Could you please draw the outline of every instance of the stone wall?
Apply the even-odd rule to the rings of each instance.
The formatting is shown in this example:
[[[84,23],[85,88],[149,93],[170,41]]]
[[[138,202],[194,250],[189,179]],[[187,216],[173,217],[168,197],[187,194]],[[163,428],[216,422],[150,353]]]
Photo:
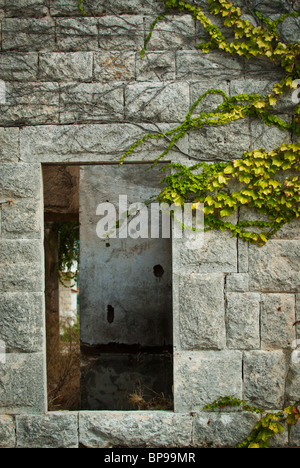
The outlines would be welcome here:
[[[86,0],[87,15],[83,17],[78,9],[76,0],[0,0],[1,53],[0,58],[0,79],[6,83],[6,103],[0,104],[0,202],[13,199],[13,205],[2,205],[0,231],[0,337],[6,344],[6,362],[0,364],[0,447],[104,447],[117,445],[142,446],[232,446],[245,437],[257,418],[237,412],[209,414],[202,411],[202,406],[220,395],[231,394],[251,400],[271,411],[299,398],[300,376],[299,350],[295,349],[300,329],[292,325],[300,316],[299,240],[300,232],[298,222],[284,228],[264,248],[250,246],[223,233],[210,232],[205,238],[204,247],[190,254],[181,239],[173,241],[174,392],[175,412],[47,412],[45,338],[42,163],[105,163],[118,161],[123,152],[147,131],[171,128],[183,119],[197,96],[210,87],[223,89],[230,95],[242,92],[266,92],[282,75],[276,67],[260,59],[248,61],[214,52],[204,55],[194,47],[206,37],[205,32],[188,16],[167,17],[155,30],[147,55],[142,61],[139,53],[154,17],[164,9],[161,0]],[[178,143],[168,157],[173,160],[225,160],[242,156],[243,151],[263,146],[268,150],[284,142],[296,142],[294,135],[266,126],[259,121],[245,119],[239,123],[195,131]],[[300,11],[299,1],[281,0],[264,0],[260,2],[237,0],[236,4],[244,6],[256,3],[262,11],[274,17],[292,9]],[[146,144],[130,156],[131,162],[153,161],[163,148],[161,141]],[[274,443],[280,446],[300,446],[300,425],[281,435]],[[290,41],[299,40],[299,20],[289,18],[281,26],[283,36]],[[277,111],[286,120],[292,119],[291,97],[287,96]],[[208,108],[213,103],[205,101],[202,108]],[[197,5],[206,5],[205,0],[196,0]]]

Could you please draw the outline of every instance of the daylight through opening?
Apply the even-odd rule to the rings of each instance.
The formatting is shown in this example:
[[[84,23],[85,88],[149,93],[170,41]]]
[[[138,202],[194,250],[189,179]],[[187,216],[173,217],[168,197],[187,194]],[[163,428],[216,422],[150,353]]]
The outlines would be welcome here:
[[[161,218],[153,215],[153,201],[159,190],[159,183],[162,177],[161,172],[144,164],[71,166],[43,165],[45,228],[46,315],[48,396],[48,410],[173,410],[172,263],[171,238],[153,235],[153,223],[158,222],[161,231]]]

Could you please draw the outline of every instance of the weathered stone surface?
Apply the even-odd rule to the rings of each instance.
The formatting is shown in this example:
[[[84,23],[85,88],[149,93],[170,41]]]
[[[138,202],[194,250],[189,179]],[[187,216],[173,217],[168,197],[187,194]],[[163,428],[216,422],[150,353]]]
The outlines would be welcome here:
[[[273,83],[280,82],[284,78],[284,74],[280,66],[276,64],[272,64],[269,60],[264,57],[256,57],[245,61],[245,75],[248,80],[252,78],[257,79],[271,79]]]
[[[238,272],[241,273],[248,273],[249,269],[249,263],[248,259],[249,249],[249,243],[240,238],[237,240],[238,258]]]
[[[0,392],[0,414],[45,413],[45,397],[46,393],[45,388],[44,357],[42,353],[32,354],[8,354],[6,356],[6,363],[0,366],[0,379],[1,383]]]
[[[240,94],[258,94],[263,97],[266,96],[272,92],[274,84],[274,81],[266,78],[261,80],[261,75],[258,75],[256,78],[240,80],[232,80],[230,83],[230,95],[232,96]],[[273,113],[288,113],[294,110],[295,105],[292,101],[291,97],[292,92],[284,93],[282,97],[278,98],[276,106],[272,110]]]
[[[79,432],[80,442],[84,447],[91,448],[101,448],[119,446],[123,446],[139,448],[146,447],[182,447],[187,446],[191,443],[192,419],[188,414],[177,414],[159,411],[143,412],[79,412]]]
[[[292,352],[290,358],[290,362],[286,382],[286,397],[289,404],[293,404],[299,400],[299,393],[300,371],[300,342],[299,340],[294,343],[295,348]]]
[[[277,409],[282,407],[284,399],[285,383],[285,377],[286,369],[284,353],[280,350],[274,351],[246,351],[244,355],[244,385],[245,397],[250,401],[254,401],[255,405],[268,409]]]
[[[100,52],[95,52],[94,57],[94,74],[95,80],[100,81],[127,81],[135,79],[135,52],[119,51],[102,51]]]
[[[6,1],[5,8],[5,12],[7,17],[41,17],[46,15],[48,11],[49,5],[49,0],[10,0]]]
[[[163,12],[164,8],[164,4],[155,0],[85,0],[83,7],[88,16],[100,16],[107,12],[108,15],[131,14],[159,14]],[[79,9],[77,3],[74,4],[73,0],[53,0],[51,3],[51,14],[54,16],[78,16],[82,17],[82,13]]]
[[[60,413],[53,412],[43,415],[17,416],[16,419],[17,443],[17,448],[78,448],[78,417],[77,413],[60,412]]]
[[[83,18],[77,19],[73,18],[71,19],[58,19],[56,23],[56,29],[58,49],[61,51],[71,51],[98,50],[98,20],[95,18]]]
[[[195,48],[195,22],[193,18],[187,14],[183,16],[167,16],[162,20],[158,22],[154,30],[150,41],[147,48],[149,50],[175,50],[182,49],[186,50]],[[147,36],[149,34],[151,25],[155,18],[153,17],[146,17],[145,24],[145,32]]]
[[[55,49],[55,25],[49,18],[35,19],[25,19],[9,18],[2,21],[2,49],[5,50],[28,51],[29,52]]]
[[[0,301],[0,329],[1,327],[0,337],[5,343],[7,352],[22,352],[27,353],[43,351],[43,330],[44,326],[43,319],[43,298],[42,294],[19,293],[7,293],[1,292]]]
[[[290,443],[291,446],[299,448],[300,444],[300,425],[298,422],[297,425],[296,425],[291,428]]]
[[[43,218],[43,208],[41,202],[36,202],[32,200],[19,200],[10,205],[6,205],[2,206],[1,215],[1,232],[3,238],[12,239],[16,238],[29,239],[35,238],[40,239],[41,237],[41,230]]]
[[[136,72],[138,81],[160,81],[175,80],[175,56],[174,52],[170,51],[155,51],[153,52],[149,51],[142,59],[137,53]]]
[[[179,293],[179,330],[178,332],[182,349],[188,349],[192,350],[201,349],[224,349],[226,339],[225,326],[224,291],[224,278],[222,274],[197,274],[188,275],[181,277]]]
[[[138,121],[165,122],[176,121],[180,122],[184,120],[189,108],[189,88],[187,83],[171,83],[147,82],[145,83],[133,83],[126,86],[125,93],[125,106],[126,118]]]
[[[193,435],[193,447],[212,448],[233,448],[247,437],[249,436],[254,426],[259,421],[259,416],[254,414],[242,413],[243,414],[233,413],[227,413],[222,412],[221,414],[202,413],[195,416],[194,420]]]
[[[245,0],[235,0],[235,5],[239,6],[243,8],[247,7],[253,9],[257,7],[259,12],[268,13],[277,12],[279,11],[282,13],[288,13],[294,11],[298,11],[299,5],[298,0],[296,2],[289,0],[262,0],[258,5],[256,0],[248,0],[245,6]]]
[[[190,80],[205,79],[211,79],[213,75],[215,79],[220,79],[224,80],[242,77],[243,71],[243,63],[241,59],[232,57],[221,53],[212,51],[210,54],[206,54],[199,51],[177,51],[177,78],[180,79]]]
[[[263,292],[286,292],[290,293],[299,291],[300,283],[299,263],[300,249],[299,242],[287,240],[269,240],[265,247],[259,248],[249,245],[249,286],[251,291],[255,291],[259,290]]]
[[[227,336],[227,345],[229,349],[256,349],[260,348],[260,295],[255,293],[227,293],[226,298],[227,303],[226,312]]]
[[[93,74],[93,52],[74,52],[58,53],[52,52],[54,53],[44,53],[40,55],[40,78],[44,81],[69,81],[74,82],[75,80],[80,82],[83,81],[91,81]]]
[[[244,151],[248,151],[250,147],[250,134],[248,121],[246,119],[242,121],[231,122],[224,126],[213,126],[205,127],[199,130],[193,131],[190,135],[190,150],[192,156],[200,160],[206,160],[211,161],[216,160],[231,160],[234,158],[241,158]]]
[[[217,89],[223,91],[228,97],[229,93],[229,84],[225,81],[219,81],[219,82],[208,80],[203,81],[191,84],[191,102],[195,103],[199,98],[202,95],[210,89]],[[201,112],[213,112],[218,106],[224,102],[224,97],[220,94],[209,94],[200,102],[196,108],[193,113],[194,116],[200,115]]]
[[[2,264],[20,264],[42,263],[43,259],[43,248],[41,240],[11,240],[0,238],[0,256]]]
[[[175,271],[190,269],[196,269],[197,272],[210,273],[228,273],[237,271],[237,241],[226,232],[208,231],[204,233],[204,240],[203,245],[199,246],[199,249],[188,249],[186,246],[186,238],[184,232],[182,239],[174,239],[176,246],[176,251],[174,255],[176,259],[175,267]]]
[[[154,125],[145,123],[136,125],[130,124],[100,124],[61,126],[47,126],[27,127],[21,130],[20,144],[21,156],[22,160],[28,162],[53,162],[110,161],[118,161],[123,154],[139,139],[150,132],[158,133],[174,128],[176,124],[160,124]],[[158,140],[151,140],[137,149],[128,160],[133,161],[153,161],[162,153],[165,148],[165,140],[160,139]],[[172,158],[188,151],[188,140],[186,137],[174,147],[169,155]]]
[[[19,128],[9,128],[0,127],[0,162],[17,162],[19,155]]]
[[[59,91],[58,84],[54,83],[9,83],[6,87],[6,104],[1,106],[0,124],[7,125],[13,125],[58,123],[59,119]]]
[[[112,85],[107,83],[84,83],[80,84],[74,83],[66,85],[61,89],[60,117],[61,123],[85,122],[94,121],[123,120],[124,114],[124,108],[123,87],[122,83],[117,82]]]
[[[180,412],[198,411],[202,409],[204,405],[211,403],[220,396],[225,395],[232,395],[241,398],[242,394],[242,353],[239,351],[233,351],[226,350],[222,351],[205,351],[181,352],[175,354],[175,374],[174,389],[175,411]]]
[[[99,18],[99,47],[103,50],[134,50],[139,51],[142,49],[144,42],[144,30],[143,17],[138,15],[134,16],[127,15],[119,16],[111,16],[110,15]]]
[[[249,277],[247,273],[231,273],[226,276],[226,291],[229,292],[247,292],[249,289]]]
[[[292,348],[296,338],[295,333],[295,327],[293,327],[295,320],[295,296],[291,294],[262,294],[261,319],[261,329],[262,349],[282,348]]]
[[[82,11],[78,8],[78,2],[74,2],[73,0],[51,0],[50,11],[52,16],[77,16],[82,17],[83,15]],[[84,10],[88,16],[100,15],[105,13],[105,6],[106,0],[84,0]]]
[[[23,82],[33,81],[37,80],[38,68],[38,54],[36,53],[19,54],[13,53],[4,53],[0,55],[0,61],[1,79],[7,81],[25,81]]]
[[[286,18],[279,29],[284,42],[291,43],[296,43],[299,41],[300,27],[300,23],[299,18],[288,17],[290,18]]]
[[[43,280],[43,276],[42,265],[34,263],[30,265],[30,274],[28,271],[28,265],[24,264],[16,264],[0,265],[0,290],[10,292],[42,292],[44,288]]]
[[[270,127],[265,124],[259,120],[254,120],[250,122],[251,141],[250,150],[260,149],[263,148],[268,152],[273,150],[279,147],[284,143],[291,143],[291,138],[288,132],[282,130],[274,126]]]
[[[11,416],[3,415],[4,416],[0,416],[0,448],[14,448],[15,446],[15,423],[12,417]]]
[[[32,198],[39,199],[41,194],[41,179],[40,181],[41,174],[39,165],[25,164],[20,163],[16,164],[2,163],[1,168],[0,193],[1,201],[4,201],[9,198]]]

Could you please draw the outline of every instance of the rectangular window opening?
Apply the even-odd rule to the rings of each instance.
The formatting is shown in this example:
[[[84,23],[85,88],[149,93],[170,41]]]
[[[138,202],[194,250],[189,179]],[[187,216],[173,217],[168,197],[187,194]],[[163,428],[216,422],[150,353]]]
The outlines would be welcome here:
[[[48,404],[49,411],[66,410],[70,411],[83,410],[173,410],[173,334],[172,311],[172,236],[162,236],[162,217],[154,200],[161,189],[160,181],[165,174],[147,164],[125,164],[120,167],[116,164],[88,165],[43,165],[45,245],[45,276]]]

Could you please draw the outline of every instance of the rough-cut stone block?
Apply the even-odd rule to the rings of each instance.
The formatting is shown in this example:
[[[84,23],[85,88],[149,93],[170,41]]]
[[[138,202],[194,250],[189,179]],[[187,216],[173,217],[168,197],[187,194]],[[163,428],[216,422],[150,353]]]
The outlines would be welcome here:
[[[263,97],[266,96],[272,92],[274,85],[274,81],[266,78],[262,80],[260,75],[251,79],[237,80],[232,80],[230,84],[230,95],[233,96],[240,94],[258,94]],[[272,108],[272,112],[277,113],[288,113],[294,110],[295,105],[292,101],[292,91],[290,92],[284,93],[282,97],[278,98],[276,106]]]
[[[251,432],[254,426],[259,421],[259,416],[254,414],[246,413],[241,414],[235,413],[224,413],[224,409],[221,414],[202,413],[195,416],[193,436],[193,447],[212,448],[234,448],[246,438]]]
[[[295,43],[299,42],[300,27],[300,23],[299,18],[297,18],[289,17],[284,20],[279,29],[281,33],[281,36],[284,42],[289,43]]]
[[[40,78],[44,81],[72,81],[70,82],[79,81],[91,81],[93,74],[93,52],[71,52],[69,53],[46,53],[40,55]]]
[[[122,120],[124,115],[124,109],[123,88],[122,83],[116,83],[112,85],[107,83],[96,83],[88,84],[84,83],[80,84],[73,83],[62,87],[61,92],[60,119],[62,123],[85,122],[91,121]]]
[[[282,351],[246,351],[244,355],[244,390],[246,399],[253,402],[256,405],[266,409],[277,409],[282,407],[284,401],[285,385],[285,376],[286,372],[285,357]]]
[[[251,291],[274,292],[286,292],[291,293],[299,291],[300,285],[299,260],[300,254],[299,241],[279,240],[269,240],[266,245],[261,248],[251,245],[249,247],[249,287]]]
[[[94,57],[94,77],[96,81],[127,81],[135,79],[135,52],[117,51],[102,51],[100,52],[95,52]]]
[[[205,273],[229,273],[237,271],[237,240],[225,232],[215,231],[206,231],[204,234],[203,245],[198,247],[200,249],[188,249],[186,246],[186,239],[184,234],[182,239],[175,239],[173,241],[176,245],[176,251],[174,254],[176,260],[175,267],[175,271],[190,269]]]
[[[298,0],[294,1],[295,0],[262,0],[258,4],[256,0],[248,0],[246,3],[245,0],[235,0],[234,4],[241,7],[244,12],[246,7],[253,9],[257,8],[261,12],[266,14],[269,13],[278,13],[279,10],[282,13],[289,13],[295,11],[299,11],[299,4]]]
[[[232,395],[241,398],[242,394],[242,353],[239,351],[231,351],[203,351],[185,352],[175,353],[175,360],[174,401],[176,412],[185,412],[202,410],[203,406],[212,402],[220,396],[227,395]]]
[[[55,25],[49,18],[37,19],[22,19],[10,18],[8,19],[4,19],[2,23],[2,49],[5,50],[28,51],[29,52],[55,49]]]
[[[226,297],[227,303],[226,313],[227,333],[227,344],[229,349],[256,349],[260,348],[260,295],[255,293],[227,293]]]
[[[147,47],[148,50],[175,50],[182,49],[186,50],[195,48],[195,22],[193,18],[187,14],[183,16],[167,16],[162,20],[158,22],[154,30],[150,41]],[[145,22],[145,31],[147,36],[149,34],[151,25],[155,18],[153,17],[146,17]]]
[[[243,61],[239,58],[232,57],[218,52],[213,52],[206,54],[200,51],[177,51],[177,77],[180,79],[192,80],[203,79],[211,79],[213,77],[224,80],[242,77],[243,73]]]
[[[0,127],[0,162],[17,162],[19,155],[19,128],[10,128]]]
[[[16,164],[3,163],[1,167],[0,194],[1,200],[5,201],[9,198],[32,198],[39,199],[41,194],[41,174],[39,165],[25,164],[20,163]]]
[[[41,232],[43,217],[43,208],[41,202],[37,203],[31,200],[17,201],[10,205],[3,205],[1,213],[1,232],[3,238],[12,239],[30,239],[34,238],[41,239]]]
[[[5,364],[0,366],[0,379],[1,383],[0,390],[0,414],[44,413],[46,404],[45,398],[46,394],[45,384],[44,357],[42,353],[32,354],[8,354],[6,356],[6,360]]]
[[[78,448],[78,417],[77,413],[59,412],[55,412],[44,415],[32,415],[16,416],[17,448]]]
[[[179,289],[179,333],[181,348],[194,350],[199,349],[221,349],[225,347],[226,338],[225,329],[224,288],[224,278],[222,274],[191,274],[181,278]]]
[[[189,108],[189,88],[187,83],[171,83],[148,82],[144,83],[132,83],[127,86],[125,92],[125,109],[127,118],[139,121],[172,122],[180,121],[184,120]]]
[[[4,416],[0,416],[0,448],[14,448],[15,446],[15,423],[12,417],[11,416],[3,415]]]
[[[158,133],[174,128],[177,124],[160,124],[154,125],[145,123],[136,125],[130,124],[118,124],[55,126],[45,126],[27,127],[21,130],[20,147],[22,160],[28,162],[69,162],[94,161],[98,162],[119,161],[121,156],[137,141],[149,132]],[[163,138],[158,140],[150,140],[135,151],[128,160],[133,161],[153,161],[164,151],[166,142]],[[188,139],[184,137],[172,150],[168,158],[175,158],[188,151]]]
[[[138,51],[142,49],[144,42],[144,31],[143,16],[132,16],[128,15],[118,16],[109,16],[111,15],[99,18],[99,47],[103,50],[134,50]]]
[[[296,329],[297,339],[299,339],[300,341],[300,293],[295,295],[296,301],[296,320],[298,323],[296,325]]]
[[[199,130],[193,131],[190,135],[190,145],[191,155],[198,159],[211,161],[216,160],[230,160],[234,158],[242,158],[244,151],[248,151],[250,147],[250,133],[247,119],[241,121],[231,122],[224,126],[213,126],[205,127]]]
[[[161,14],[165,10],[165,6],[163,2],[155,0],[101,0],[105,5],[106,13],[112,15],[127,14],[125,13],[132,14]]]
[[[11,351],[24,353],[39,352],[43,351],[43,294],[17,293],[7,293],[1,292],[0,301],[0,337],[5,343],[7,352]]]
[[[295,321],[295,296],[291,294],[262,294],[261,321],[261,331],[262,349],[282,348],[290,348],[294,345],[296,337],[295,334],[295,327],[292,326]]]
[[[78,6],[78,2],[71,0],[51,0],[50,11],[52,16],[78,16],[82,18],[84,13],[80,10]],[[84,0],[83,8],[85,12],[88,16],[94,16],[101,15],[105,13],[106,0]]]
[[[239,238],[238,240],[237,238],[238,259],[238,272],[241,273],[248,273],[249,268],[248,255],[249,247],[249,243],[244,240]]]
[[[20,81],[24,82],[33,81],[37,80],[38,68],[38,54],[36,53],[21,54],[11,53],[4,53],[0,55],[0,61],[1,79],[6,81]]]
[[[6,104],[1,106],[0,124],[7,125],[14,125],[58,123],[59,115],[59,89],[57,83],[9,83],[6,87]]]
[[[98,50],[98,20],[95,18],[87,18],[73,19],[67,18],[69,19],[58,19],[56,24],[57,29],[56,29],[58,49],[62,51],[71,51]]]
[[[270,127],[265,124],[259,120],[255,120],[250,122],[251,142],[250,149],[252,150],[264,148],[268,152],[273,150],[279,147],[284,143],[291,143],[291,138],[288,132],[282,130],[274,126]]]
[[[206,92],[210,89],[214,90],[217,89],[223,91],[229,97],[229,84],[225,81],[218,81],[206,80],[203,82],[199,82],[191,84],[191,104],[193,104]],[[200,101],[193,113],[193,117],[194,116],[200,115],[201,112],[213,112],[218,106],[224,102],[224,97],[220,94],[210,94]]]
[[[256,57],[245,61],[245,75],[247,79],[271,79],[273,83],[280,82],[284,78],[284,74],[282,68],[276,64],[272,64],[272,62],[264,57]]]
[[[42,268],[42,264],[30,264],[30,271],[28,271],[29,268],[27,264],[12,264],[4,265],[0,264],[0,290],[10,292],[43,292],[44,286]]]
[[[300,371],[300,341],[298,340],[295,344],[295,348],[291,354],[289,367],[286,382],[286,397],[289,404],[293,404],[299,400],[299,393]]]
[[[192,421],[191,415],[169,413],[161,411],[141,412],[79,412],[79,430],[80,444],[88,448],[102,448],[116,446],[122,446],[139,448],[146,447],[182,447],[187,446],[191,443]]]
[[[160,51],[150,52],[150,51],[142,58],[137,54],[136,70],[137,76],[137,81],[160,81],[175,80],[175,56],[174,52],[170,51]]]
[[[109,15],[132,14],[140,15],[143,14],[153,15],[162,13],[164,10],[164,3],[156,0],[85,0],[83,6],[86,15],[91,16],[101,16],[105,13]],[[78,3],[71,0],[52,0],[51,5],[51,12],[52,16],[77,16],[82,17],[82,13],[78,7]]]
[[[294,427],[293,425],[291,429],[290,440],[290,444],[292,447],[296,447],[299,448],[300,444],[300,425],[298,422]]]
[[[39,17],[46,16],[48,11],[50,0],[7,0],[5,6],[5,12],[7,17]]]
[[[249,289],[249,277],[247,273],[232,273],[226,276],[226,291],[229,292],[247,292]]]
[[[38,240],[16,240],[0,239],[0,256],[2,264],[20,264],[42,263],[43,259],[43,249],[42,242]]]

